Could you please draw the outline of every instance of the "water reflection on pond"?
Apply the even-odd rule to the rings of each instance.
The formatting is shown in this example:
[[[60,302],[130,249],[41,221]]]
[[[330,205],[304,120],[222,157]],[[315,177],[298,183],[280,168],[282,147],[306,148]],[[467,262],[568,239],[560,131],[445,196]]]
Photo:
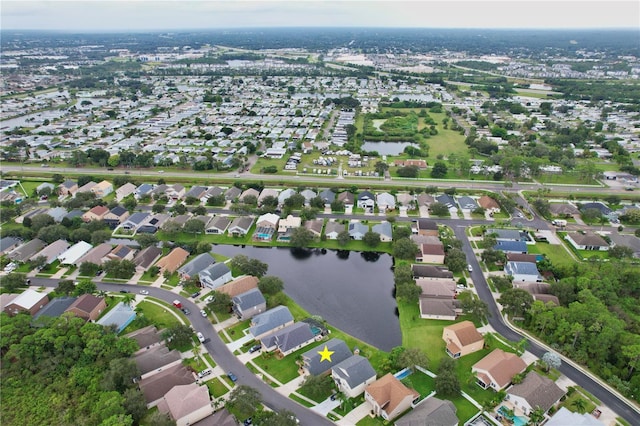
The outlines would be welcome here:
[[[332,325],[382,350],[387,351],[396,346],[401,345],[401,335],[395,300],[393,296],[393,284],[392,259],[390,255],[370,252],[355,252],[320,249],[304,249],[245,247],[225,245],[216,245],[212,251],[230,257],[240,254],[263,261],[269,265],[268,275],[277,275],[284,281],[286,293],[311,314],[323,316]]]

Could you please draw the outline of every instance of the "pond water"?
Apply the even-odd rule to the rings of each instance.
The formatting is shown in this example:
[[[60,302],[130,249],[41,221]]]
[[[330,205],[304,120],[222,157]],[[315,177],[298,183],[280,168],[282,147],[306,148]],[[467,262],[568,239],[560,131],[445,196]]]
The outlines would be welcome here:
[[[241,254],[261,260],[269,265],[267,274],[278,276],[284,281],[284,292],[302,307],[313,315],[320,315],[332,325],[355,337],[381,350],[388,351],[401,344],[401,333],[393,291],[392,257],[387,254],[311,249],[269,248],[246,246],[214,245],[213,252],[231,257],[237,254]]]
[[[388,142],[380,141],[382,142],[365,141],[362,146],[362,150],[367,151],[377,151],[381,155],[386,155],[395,156],[401,154],[407,146],[412,146],[418,148],[420,147],[418,145],[410,142]]]

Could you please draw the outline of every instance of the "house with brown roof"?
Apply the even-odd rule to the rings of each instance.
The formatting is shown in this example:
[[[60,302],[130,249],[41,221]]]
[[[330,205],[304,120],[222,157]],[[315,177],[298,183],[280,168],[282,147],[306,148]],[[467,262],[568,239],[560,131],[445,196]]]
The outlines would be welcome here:
[[[159,412],[167,414],[174,420],[177,426],[185,426],[192,425],[201,420],[213,414],[213,410],[207,385],[190,384],[175,386],[164,395],[163,399],[159,402],[158,407]]]
[[[189,257],[189,252],[179,247],[172,250],[169,254],[159,260],[156,265],[160,268],[161,272],[164,273],[164,271],[169,271],[169,273],[174,273],[185,261]]]
[[[332,240],[336,240],[339,234],[346,229],[344,224],[338,221],[333,221],[329,220],[325,226],[325,234],[326,238]]]
[[[394,160],[394,165],[397,167],[406,167],[410,166],[417,167],[420,169],[426,169],[427,167],[427,163],[425,160],[419,159],[401,159],[399,160]]]
[[[476,376],[476,383],[484,389],[490,388],[497,391],[501,390],[511,383],[514,376],[523,372],[527,368],[527,364],[516,354],[505,352],[500,349],[496,349],[490,353],[472,366],[472,371]]]
[[[145,397],[147,404],[147,408],[151,408],[157,405],[167,392],[175,386],[190,384],[195,382],[195,374],[180,363],[163,369],[155,374],[142,379],[138,381],[138,385]]]
[[[458,314],[462,311],[459,306],[456,300],[452,299],[439,298],[421,297],[419,300],[419,305],[421,318],[428,319],[446,320],[453,321],[456,319]]]
[[[103,220],[104,216],[109,212],[109,208],[105,206],[96,206],[84,213],[81,217],[84,222],[90,222],[94,220],[98,220],[99,221]]]
[[[215,290],[221,293],[227,294],[232,298],[236,296],[246,292],[252,289],[257,288],[258,282],[258,278],[254,276],[245,275],[236,279],[217,288]]]
[[[368,385],[365,390],[365,401],[369,404],[374,415],[382,417],[385,421],[391,421],[410,408],[412,403],[421,395],[414,390],[407,387],[392,374],[389,373],[376,381]]]
[[[60,196],[73,196],[78,191],[78,187],[77,183],[71,180],[66,180],[58,186],[58,192]]]
[[[549,209],[552,215],[560,217],[568,218],[579,214],[580,212],[578,208],[575,205],[567,203],[549,203]]]
[[[102,198],[112,193],[113,191],[113,185],[109,182],[105,180],[102,181],[96,184],[91,188],[91,192],[95,193],[96,198]]]
[[[416,221],[412,223],[412,228],[413,232],[420,235],[431,236],[438,236],[439,234],[437,223],[433,220],[421,218]]]
[[[337,196],[337,200],[343,203],[345,207],[348,207],[353,208],[355,202],[355,198],[354,194],[348,191],[340,192]]]
[[[90,193],[94,192],[92,191],[93,187],[97,185],[97,183],[93,181],[91,181],[78,188],[76,193]]]
[[[119,244],[112,250],[106,255],[104,260],[133,260],[136,250],[123,244]]]
[[[116,189],[116,200],[119,202],[130,195],[131,195],[135,194],[137,187],[137,186],[130,182],[128,182]]]
[[[162,254],[162,250],[155,246],[149,246],[139,252],[133,259],[133,261],[136,265],[136,269],[144,271],[148,269]]]
[[[416,257],[416,261],[424,263],[442,264],[444,263],[445,253],[444,248],[442,243],[438,244],[420,244],[420,251]]]
[[[247,197],[255,197],[256,202],[260,194],[256,189],[252,188],[249,188],[242,192],[242,193],[238,198],[240,202],[245,202],[245,199],[247,199]]]
[[[86,262],[95,264],[100,265],[104,262],[104,258],[110,253],[112,249],[111,244],[103,243],[90,249],[87,253],[78,260],[77,263],[79,265]]]
[[[532,411],[538,408],[542,409],[545,413],[563,397],[565,393],[554,381],[531,370],[527,375],[519,384],[514,385],[507,390],[507,395],[506,399],[512,403],[516,409],[520,409],[526,416],[530,415]]]
[[[442,266],[428,265],[420,265],[414,264],[411,265],[414,278],[441,279],[453,279],[453,273],[446,268]]]
[[[435,200],[433,196],[425,193],[421,193],[416,196],[416,203],[418,207],[423,206],[429,207],[429,206],[435,202]]]
[[[130,214],[128,210],[121,206],[117,206],[112,209],[106,214],[104,215],[103,220],[110,228],[114,229],[121,224],[125,222],[128,218]]]
[[[135,340],[138,345],[140,349],[133,354],[136,355],[161,345],[165,346],[164,345],[162,334],[154,325],[152,325],[135,330],[125,335],[125,337]]]
[[[89,294],[84,294],[74,301],[65,312],[70,312],[77,316],[86,320],[87,321],[95,321],[107,307],[106,303],[104,298],[99,297]]]
[[[568,234],[564,237],[572,246],[579,250],[584,250],[605,251],[609,250],[609,244],[599,235],[592,232],[581,233],[579,232],[566,233]]]
[[[320,238],[324,224],[324,220],[322,219],[313,219],[305,221],[304,226],[306,228],[311,231],[316,238]]]
[[[463,321],[443,328],[443,333],[442,337],[446,344],[446,351],[448,355],[455,359],[480,350],[484,347],[484,338],[477,330],[474,324],[470,321]]]
[[[163,344],[161,344],[148,349],[148,350],[140,352],[133,358],[140,373],[140,377],[143,379],[153,375],[169,367],[181,364],[181,354],[176,350],[171,350]]]
[[[486,195],[482,195],[477,201],[479,206],[483,208],[486,211],[490,213],[496,213],[500,211],[500,207],[496,200]]]

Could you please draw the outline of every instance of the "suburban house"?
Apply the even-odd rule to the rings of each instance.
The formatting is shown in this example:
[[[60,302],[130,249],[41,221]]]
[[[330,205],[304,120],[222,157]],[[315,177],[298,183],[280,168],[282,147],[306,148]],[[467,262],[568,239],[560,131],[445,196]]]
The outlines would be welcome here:
[[[55,318],[59,317],[65,313],[66,311],[77,299],[76,297],[55,297],[45,306],[34,315],[33,316],[33,324],[37,324],[37,320],[42,317],[46,317]]]
[[[438,237],[439,233],[438,227],[435,221],[421,218],[416,221],[418,222],[413,222],[412,226],[412,230],[419,235],[427,236],[431,236]]]
[[[472,371],[476,376],[476,383],[484,389],[492,388],[495,392],[501,390],[511,383],[514,376],[523,372],[527,368],[527,364],[516,354],[505,352],[500,349],[495,349],[479,361],[472,366]]]
[[[140,389],[144,395],[147,403],[147,408],[151,408],[157,405],[166,394],[175,386],[191,384],[195,383],[195,374],[180,363],[167,368],[162,368],[159,372],[141,379],[138,383]]]
[[[9,252],[13,250],[19,246],[22,242],[20,239],[12,237],[4,237],[0,239],[0,254],[4,254]]]
[[[348,191],[340,192],[337,196],[337,200],[343,203],[346,208],[353,208],[355,200],[355,198],[354,194]]]
[[[176,247],[168,254],[159,260],[156,265],[160,268],[161,273],[164,273],[164,271],[168,271],[170,273],[174,273],[185,261],[189,257],[189,252],[179,247]]]
[[[540,375],[534,371],[530,371],[520,384],[516,384],[507,390],[507,395],[506,399],[512,403],[516,408],[521,410],[526,416],[530,415],[532,411],[538,408],[542,409],[545,413],[563,397],[565,393],[554,381],[546,377]]]
[[[120,226],[123,230],[131,232],[131,231],[135,232],[148,220],[151,215],[146,212],[135,212],[124,221]]]
[[[160,347],[160,346],[165,347],[161,332],[153,325],[132,331],[124,336],[135,340],[138,345],[141,348],[133,354],[137,355],[145,352],[153,348]]]
[[[253,317],[251,320],[249,331],[254,338],[254,339],[258,340],[267,335],[292,324],[293,324],[294,320],[292,315],[287,306],[277,306],[273,308]]]
[[[311,231],[315,238],[320,238],[321,236],[324,224],[324,219],[313,219],[305,221],[304,226],[306,228]]]
[[[112,229],[114,229],[124,222],[128,218],[130,214],[128,210],[121,206],[116,206],[103,216],[103,221]]]
[[[90,222],[94,220],[99,221],[103,220],[105,215],[109,212],[109,208],[105,206],[96,206],[85,212],[82,216],[82,220],[85,222]]]
[[[175,200],[184,199],[186,191],[185,187],[183,185],[179,184],[174,184],[167,187],[165,193],[170,199]]]
[[[155,345],[147,350],[137,353],[134,359],[134,361],[140,373],[140,377],[143,379],[150,376],[166,368],[181,364],[181,355],[179,351],[175,350],[171,350],[163,343],[159,345]]]
[[[263,351],[268,352],[277,351],[278,354],[283,357],[308,345],[314,342],[316,338],[308,323],[298,322],[289,325],[263,337],[260,339]]]
[[[231,221],[228,217],[222,216],[216,216],[211,218],[211,219],[205,226],[205,233],[208,234],[220,235],[225,233]]]
[[[157,232],[162,226],[165,223],[171,218],[169,214],[156,213],[150,217],[137,228],[137,233],[149,233],[151,234]]]
[[[376,199],[376,204],[380,212],[388,211],[390,210],[394,210],[396,205],[396,201],[394,196],[386,192],[377,194]]]
[[[428,319],[448,320],[453,321],[457,318],[458,313],[462,312],[458,302],[452,298],[442,297],[430,297],[421,295],[419,301],[419,305],[421,318]]]
[[[300,193],[305,199],[305,205],[309,205],[310,201],[317,196],[316,192],[313,191],[309,189],[306,189],[300,192]]]
[[[56,223],[61,223],[68,213],[68,211],[63,207],[56,207],[54,208],[50,208],[50,209],[46,211],[46,214],[52,217]]]
[[[137,187],[134,194],[134,198],[139,199],[144,197],[153,195],[154,186],[151,184],[149,184],[144,183]]]
[[[123,244],[119,244],[109,252],[104,260],[133,260],[136,250]]]
[[[207,189],[207,190],[200,198],[201,201],[206,203],[210,198],[215,197],[223,196],[224,194],[224,190],[219,187],[215,186]]]
[[[518,281],[535,282],[542,281],[543,279],[539,272],[535,263],[521,262],[515,262],[509,261],[505,263],[504,272],[513,277],[513,282]]]
[[[279,241],[289,241],[290,239],[292,230],[300,227],[302,223],[302,218],[289,215],[284,219],[280,219],[278,226],[278,237],[277,237]]]
[[[284,206],[285,201],[288,199],[292,196],[296,194],[296,191],[290,188],[288,188],[281,191],[278,195],[278,204],[280,207]]]
[[[208,387],[194,383],[175,386],[167,392],[157,406],[159,412],[167,414],[173,420],[177,426],[185,426],[192,425],[201,420],[213,414],[213,407],[211,403]]]
[[[572,217],[579,214],[580,212],[578,208],[572,204],[566,203],[549,203],[549,209],[552,215],[555,216],[567,218]]]
[[[357,220],[354,220],[349,223],[348,227],[348,231],[351,239],[356,240],[362,240],[365,234],[369,231],[369,227]]]
[[[457,410],[454,404],[448,400],[442,400],[432,396],[421,401],[414,407],[412,411],[395,422],[394,426],[413,426],[417,425],[432,426],[456,426],[460,423],[456,414]]]
[[[78,266],[86,262],[95,264],[100,265],[104,262],[104,258],[112,251],[112,246],[106,243],[102,243],[97,246],[92,248],[76,262]]]
[[[198,255],[178,269],[181,280],[188,280],[196,277],[200,272],[216,262],[212,255],[207,252]]]
[[[416,203],[418,207],[420,207],[424,206],[428,207],[435,202],[435,198],[431,195],[425,193],[421,193],[416,196]]]
[[[565,238],[573,247],[579,250],[584,250],[605,251],[609,250],[609,244],[600,236],[592,232],[587,232],[584,234],[577,232],[567,233]]]
[[[78,191],[78,187],[77,183],[71,180],[66,180],[58,186],[58,192],[60,196],[74,196],[77,191]]]
[[[278,215],[271,213],[267,213],[258,217],[256,224],[256,229],[253,235],[253,239],[259,241],[270,241],[278,226],[280,219]]]
[[[326,206],[330,206],[332,202],[336,199],[336,194],[330,189],[325,189],[325,190],[319,193],[318,195],[323,201],[325,205]]]
[[[202,285],[209,288],[215,289],[221,286],[226,283],[232,279],[232,275],[231,271],[225,263],[216,263],[209,266],[198,273],[199,280]]]
[[[406,193],[401,193],[396,195],[396,200],[399,205],[407,207],[413,205],[415,201],[415,199],[413,195]]]
[[[306,375],[322,375],[328,373],[332,368],[353,355],[349,348],[343,340],[335,338],[333,338],[302,354],[303,365],[303,369]],[[330,355],[330,359],[323,359],[321,354],[325,349],[330,352],[334,352]]]
[[[94,247],[92,245],[84,241],[79,241],[57,257],[61,265],[76,265],[80,259]]]
[[[247,235],[249,231],[253,224],[254,218],[249,216],[241,216],[234,219],[229,226],[227,231],[228,235],[239,236],[243,236]]]
[[[253,197],[257,200],[260,194],[256,189],[252,188],[249,188],[242,192],[238,198],[240,202],[245,202],[245,200],[248,200],[247,197]]]
[[[455,359],[480,350],[484,347],[484,338],[477,330],[474,324],[470,321],[463,321],[443,328],[443,333],[442,337],[446,344],[446,351],[449,356]]]
[[[498,250],[507,253],[513,253],[528,254],[528,249],[527,244],[523,241],[509,241],[499,240],[493,248],[494,250]]]
[[[47,294],[38,292],[31,289],[27,289],[16,297],[4,307],[4,311],[10,316],[14,316],[21,312],[26,312],[33,316],[34,315],[49,303],[49,298]]]
[[[371,410],[374,415],[382,417],[385,421],[391,421],[410,408],[415,400],[421,395],[414,390],[407,387],[390,372],[381,378],[367,386],[364,393],[366,402],[371,405]]]
[[[37,238],[35,238],[15,248],[7,254],[7,257],[13,261],[18,262],[25,262],[27,261],[46,246],[45,242]]]
[[[414,264],[411,265],[414,278],[442,279],[453,279],[453,273],[446,268],[442,266],[428,265],[418,265]]]
[[[199,200],[204,196],[207,191],[208,187],[197,185],[193,185],[189,191],[185,193],[184,197],[187,198],[195,198]]]
[[[136,314],[132,307],[122,302],[121,301],[96,322],[104,326],[114,326],[118,334],[123,330],[136,318]]]
[[[135,195],[137,187],[132,183],[128,182],[116,189],[116,201],[120,202],[125,198],[131,195]]]
[[[494,199],[486,195],[482,195],[478,200],[478,205],[484,209],[487,212],[491,214],[499,212],[501,210],[499,205],[497,201]]]
[[[262,206],[264,199],[268,197],[272,197],[277,199],[278,195],[278,191],[274,189],[268,188],[264,188],[260,193],[257,200],[258,204],[258,206]]]
[[[136,270],[141,271],[145,271],[155,263],[155,262],[162,254],[162,249],[155,246],[150,246],[137,253],[137,254],[133,259],[133,261],[136,266]]]
[[[532,263],[536,263],[538,260],[537,256],[532,254],[512,253],[507,252],[506,257],[507,261],[526,262]]]
[[[259,281],[257,277],[248,275],[240,277],[217,288],[215,290],[221,293],[228,294],[232,298],[238,295],[246,292],[257,287]]]
[[[331,375],[339,391],[344,393],[348,398],[354,398],[363,393],[367,385],[368,385],[376,380],[376,373],[368,360],[360,355],[353,355],[331,368]]]
[[[92,188],[97,185],[97,183],[93,181],[91,181],[82,186],[77,189],[76,194],[81,193],[93,193]]]
[[[66,240],[60,239],[50,244],[32,256],[29,260],[32,260],[42,256],[47,259],[46,264],[50,264],[54,262],[60,255],[69,249],[70,245]]]
[[[439,242],[439,244],[420,244],[419,246],[420,250],[416,256],[416,260],[417,262],[437,264],[444,264],[445,254],[443,243]]]
[[[457,212],[458,208],[457,209],[457,204],[453,196],[447,194],[443,194],[436,197],[435,196],[435,200],[439,203],[444,205],[448,208],[450,212]]]
[[[339,233],[345,230],[345,225],[338,221],[333,221],[329,220],[325,226],[325,235],[327,239],[334,240],[338,238]]]
[[[374,194],[368,191],[363,191],[358,194],[357,201],[357,207],[366,210],[372,211],[375,206],[375,198]]]
[[[545,426],[565,426],[569,425],[574,426],[605,426],[605,423],[597,419],[592,415],[588,413],[579,413],[570,411],[564,407],[561,407],[545,424]]]
[[[254,288],[232,298],[233,308],[234,313],[236,314],[241,321],[252,318],[254,316],[265,311],[266,309],[266,300],[258,288]]]
[[[528,235],[526,231],[515,230],[505,229],[492,229],[484,232],[491,234],[495,234],[496,241],[523,241],[525,242],[529,240]]]
[[[472,211],[479,207],[478,206],[478,205],[474,199],[470,197],[466,196],[460,196],[462,197],[458,197],[457,202],[461,209],[463,210]]]
[[[393,231],[391,223],[387,221],[382,221],[381,223],[372,226],[372,231],[379,234],[381,242],[391,242],[393,238]]]
[[[107,307],[106,303],[104,298],[99,297],[89,294],[84,294],[76,299],[66,310],[66,312],[70,312],[77,316],[86,320],[87,321],[95,321]]]
[[[233,186],[226,190],[224,194],[227,201],[231,201],[239,198],[239,197],[242,193],[242,191],[238,188],[234,186]]]
[[[113,191],[113,185],[109,182],[105,180],[103,180],[95,185],[91,188],[91,192],[95,193],[96,198],[103,198],[112,193]]]

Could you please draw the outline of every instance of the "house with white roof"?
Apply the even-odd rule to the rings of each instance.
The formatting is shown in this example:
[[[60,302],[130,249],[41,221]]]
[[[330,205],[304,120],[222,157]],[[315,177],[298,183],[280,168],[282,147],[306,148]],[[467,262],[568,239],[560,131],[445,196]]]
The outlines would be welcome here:
[[[94,247],[92,245],[84,241],[79,241],[57,257],[61,265],[74,265],[79,266],[75,264]]]

